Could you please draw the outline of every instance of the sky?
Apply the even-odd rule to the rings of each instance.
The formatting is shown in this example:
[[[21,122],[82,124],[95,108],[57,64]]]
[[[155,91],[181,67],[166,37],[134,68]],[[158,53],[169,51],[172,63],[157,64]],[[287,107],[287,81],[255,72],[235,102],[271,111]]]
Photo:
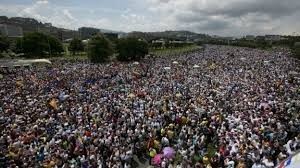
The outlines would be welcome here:
[[[19,16],[22,17],[31,17],[43,22],[50,22],[55,26],[76,30],[80,27],[93,27],[127,32],[134,31],[142,31],[147,32],[171,30],[187,30],[199,33],[203,33],[212,35],[229,36],[259,35],[272,34],[295,35],[300,33],[300,0],[0,0],[0,15],[5,15],[11,17]]]

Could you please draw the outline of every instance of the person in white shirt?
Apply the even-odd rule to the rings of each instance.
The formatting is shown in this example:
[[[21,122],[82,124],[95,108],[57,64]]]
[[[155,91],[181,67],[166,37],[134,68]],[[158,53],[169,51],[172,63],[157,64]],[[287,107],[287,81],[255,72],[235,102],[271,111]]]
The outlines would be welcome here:
[[[296,143],[294,143],[294,139],[290,140],[289,140],[285,146],[286,149],[288,154],[291,155],[295,154],[294,153],[294,147]]]
[[[224,166],[225,164],[226,168],[234,168],[235,166],[235,162],[232,160],[228,158],[227,157],[224,161]]]
[[[267,168],[265,166],[258,162],[257,162],[253,164],[251,168]]]
[[[271,158],[269,157],[265,157],[267,158],[263,159],[262,164],[267,168],[273,168],[275,166]]]

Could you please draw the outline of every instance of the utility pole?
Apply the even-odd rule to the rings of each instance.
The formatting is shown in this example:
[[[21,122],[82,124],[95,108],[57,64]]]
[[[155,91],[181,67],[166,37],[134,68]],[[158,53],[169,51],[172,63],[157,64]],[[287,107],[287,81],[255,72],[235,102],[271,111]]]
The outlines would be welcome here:
[[[10,35],[8,33],[7,25],[5,23],[5,28],[6,36]]]
[[[205,51],[205,43],[203,46],[203,57],[204,59]]]
[[[52,57],[51,48],[49,41],[49,38],[47,36],[47,40],[49,49],[49,53],[50,57]]]

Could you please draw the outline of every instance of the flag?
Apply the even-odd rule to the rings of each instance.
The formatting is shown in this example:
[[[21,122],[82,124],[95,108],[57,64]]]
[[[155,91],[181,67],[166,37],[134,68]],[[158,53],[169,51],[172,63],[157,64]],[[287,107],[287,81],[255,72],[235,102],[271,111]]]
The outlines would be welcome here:
[[[57,110],[58,109],[57,102],[55,98],[52,98],[50,102],[49,103],[49,104],[53,109]]]
[[[30,76],[30,77],[34,84],[38,84],[37,78],[33,75]]]
[[[19,87],[23,87],[24,85],[22,80],[18,80],[17,82],[16,80],[16,85]]]
[[[278,168],[296,168],[300,167],[300,154],[299,152],[297,153],[296,154],[289,157],[285,160],[280,163],[280,164],[275,167]]]
[[[212,63],[209,67],[210,70],[216,69],[217,65],[214,63]]]

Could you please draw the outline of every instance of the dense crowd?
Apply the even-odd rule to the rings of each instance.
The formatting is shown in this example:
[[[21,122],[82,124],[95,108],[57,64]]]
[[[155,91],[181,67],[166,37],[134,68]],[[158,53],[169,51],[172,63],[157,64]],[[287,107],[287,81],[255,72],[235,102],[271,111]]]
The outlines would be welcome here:
[[[204,52],[200,50],[191,53],[164,57],[147,58],[141,62],[127,63],[114,62],[105,64],[93,64],[81,61],[53,61],[52,65],[9,70],[0,81],[0,167],[77,167],[122,168],[137,167],[136,160],[145,159],[154,167],[173,168],[197,167],[254,168],[272,168],[300,149],[300,93],[299,62],[289,56],[289,52],[285,50],[267,51],[254,49],[217,46],[207,46]],[[166,157],[162,151],[166,146],[175,150],[174,156]]]

